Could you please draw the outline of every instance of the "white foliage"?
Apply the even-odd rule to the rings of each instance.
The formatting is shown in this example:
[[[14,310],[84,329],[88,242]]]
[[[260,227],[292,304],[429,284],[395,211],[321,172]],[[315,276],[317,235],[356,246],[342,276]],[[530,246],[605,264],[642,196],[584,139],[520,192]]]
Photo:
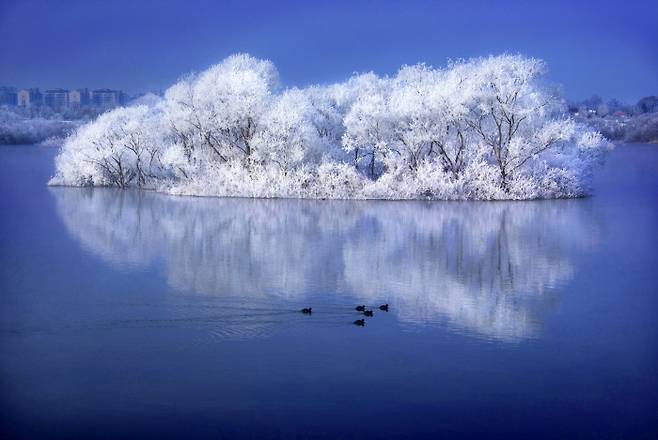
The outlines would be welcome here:
[[[264,115],[261,122],[263,126],[254,136],[253,143],[255,150],[255,159],[265,164],[270,163],[276,164],[284,173],[289,171],[305,161],[313,157],[318,158],[321,153],[319,146],[319,135],[313,124],[311,114],[314,110],[308,97],[301,91],[297,89],[292,89],[279,96]]]
[[[575,197],[587,194],[593,169],[610,145],[603,137],[568,118],[560,96],[541,82],[546,68],[542,61],[515,55],[494,56],[450,63],[444,70],[422,64],[402,67],[394,77],[380,77],[373,73],[355,75],[342,84],[278,90],[278,74],[272,63],[239,53],[200,73],[183,79],[166,91],[163,101],[153,97],[134,107],[117,109],[84,126],[67,139],[57,162],[57,174],[51,183],[71,185],[144,186],[179,194],[261,197],[428,199],[521,199]]]

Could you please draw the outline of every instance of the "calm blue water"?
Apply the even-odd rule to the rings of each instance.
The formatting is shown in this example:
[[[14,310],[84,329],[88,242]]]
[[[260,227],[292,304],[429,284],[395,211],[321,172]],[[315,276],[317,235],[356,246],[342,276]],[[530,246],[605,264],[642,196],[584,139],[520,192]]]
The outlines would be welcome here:
[[[595,196],[587,199],[512,203],[363,202],[178,198],[149,193],[103,189],[47,188],[55,151],[44,147],[0,147],[0,427],[3,438],[338,438],[542,438],[649,438],[658,425],[658,146],[618,146],[597,179]],[[376,311],[363,328],[354,326],[356,304],[376,305],[390,303],[390,313]],[[313,316],[301,315],[299,308],[313,306]]]

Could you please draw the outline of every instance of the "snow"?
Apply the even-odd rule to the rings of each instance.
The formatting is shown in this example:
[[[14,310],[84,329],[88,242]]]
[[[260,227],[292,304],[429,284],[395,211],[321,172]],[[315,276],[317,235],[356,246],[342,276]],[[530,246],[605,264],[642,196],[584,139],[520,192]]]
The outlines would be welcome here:
[[[592,172],[611,145],[599,134],[568,117],[563,99],[544,80],[545,65],[542,61],[517,55],[504,55],[454,62],[441,69],[422,64],[402,67],[393,78],[369,73],[355,75],[342,83],[304,88],[282,89],[278,84],[278,73],[272,63],[239,53],[196,75],[184,78],[166,91],[164,98],[150,97],[131,106],[116,109],[83,126],[67,139],[56,162],[57,171],[51,185],[141,187],[174,194],[217,196],[366,199],[524,199],[578,197],[588,194]]]

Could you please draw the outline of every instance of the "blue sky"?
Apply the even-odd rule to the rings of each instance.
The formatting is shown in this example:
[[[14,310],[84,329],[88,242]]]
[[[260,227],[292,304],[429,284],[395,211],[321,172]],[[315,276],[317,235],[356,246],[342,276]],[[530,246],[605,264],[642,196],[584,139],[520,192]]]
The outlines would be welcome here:
[[[441,67],[450,58],[464,58],[503,52],[520,53],[545,59],[549,66],[549,81],[563,85],[564,94],[576,100],[596,93],[633,102],[643,95],[658,94],[658,0],[588,1],[357,1],[193,1],[0,0],[0,85],[55,87],[112,87],[134,92],[165,88],[183,74],[203,69],[238,51],[273,60],[280,72],[283,84],[291,86],[342,80],[352,73],[372,70],[381,74],[393,74],[400,65],[423,62]]]

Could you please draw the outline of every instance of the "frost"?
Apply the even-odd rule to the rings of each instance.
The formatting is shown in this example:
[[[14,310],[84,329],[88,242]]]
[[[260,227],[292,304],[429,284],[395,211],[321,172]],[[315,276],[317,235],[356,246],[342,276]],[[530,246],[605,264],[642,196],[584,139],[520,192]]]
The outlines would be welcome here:
[[[239,53],[201,73],[184,78],[167,90],[163,99],[152,96],[130,107],[116,109],[79,128],[67,139],[56,162],[57,173],[50,184],[153,188],[174,194],[259,197],[413,199],[522,199],[576,197],[588,194],[593,167],[599,163],[610,145],[602,136],[569,118],[560,96],[543,84],[544,62],[516,55],[505,55],[454,62],[442,70],[422,64],[402,67],[394,77],[381,77],[371,73],[356,75],[342,83],[283,90],[278,84],[278,74],[272,63]]]
[[[45,142],[44,145],[50,146],[57,145],[61,145],[61,138],[73,131],[80,125],[80,121],[70,121],[54,119],[49,119],[41,117],[28,118],[6,107],[0,107],[0,144],[27,144]]]

